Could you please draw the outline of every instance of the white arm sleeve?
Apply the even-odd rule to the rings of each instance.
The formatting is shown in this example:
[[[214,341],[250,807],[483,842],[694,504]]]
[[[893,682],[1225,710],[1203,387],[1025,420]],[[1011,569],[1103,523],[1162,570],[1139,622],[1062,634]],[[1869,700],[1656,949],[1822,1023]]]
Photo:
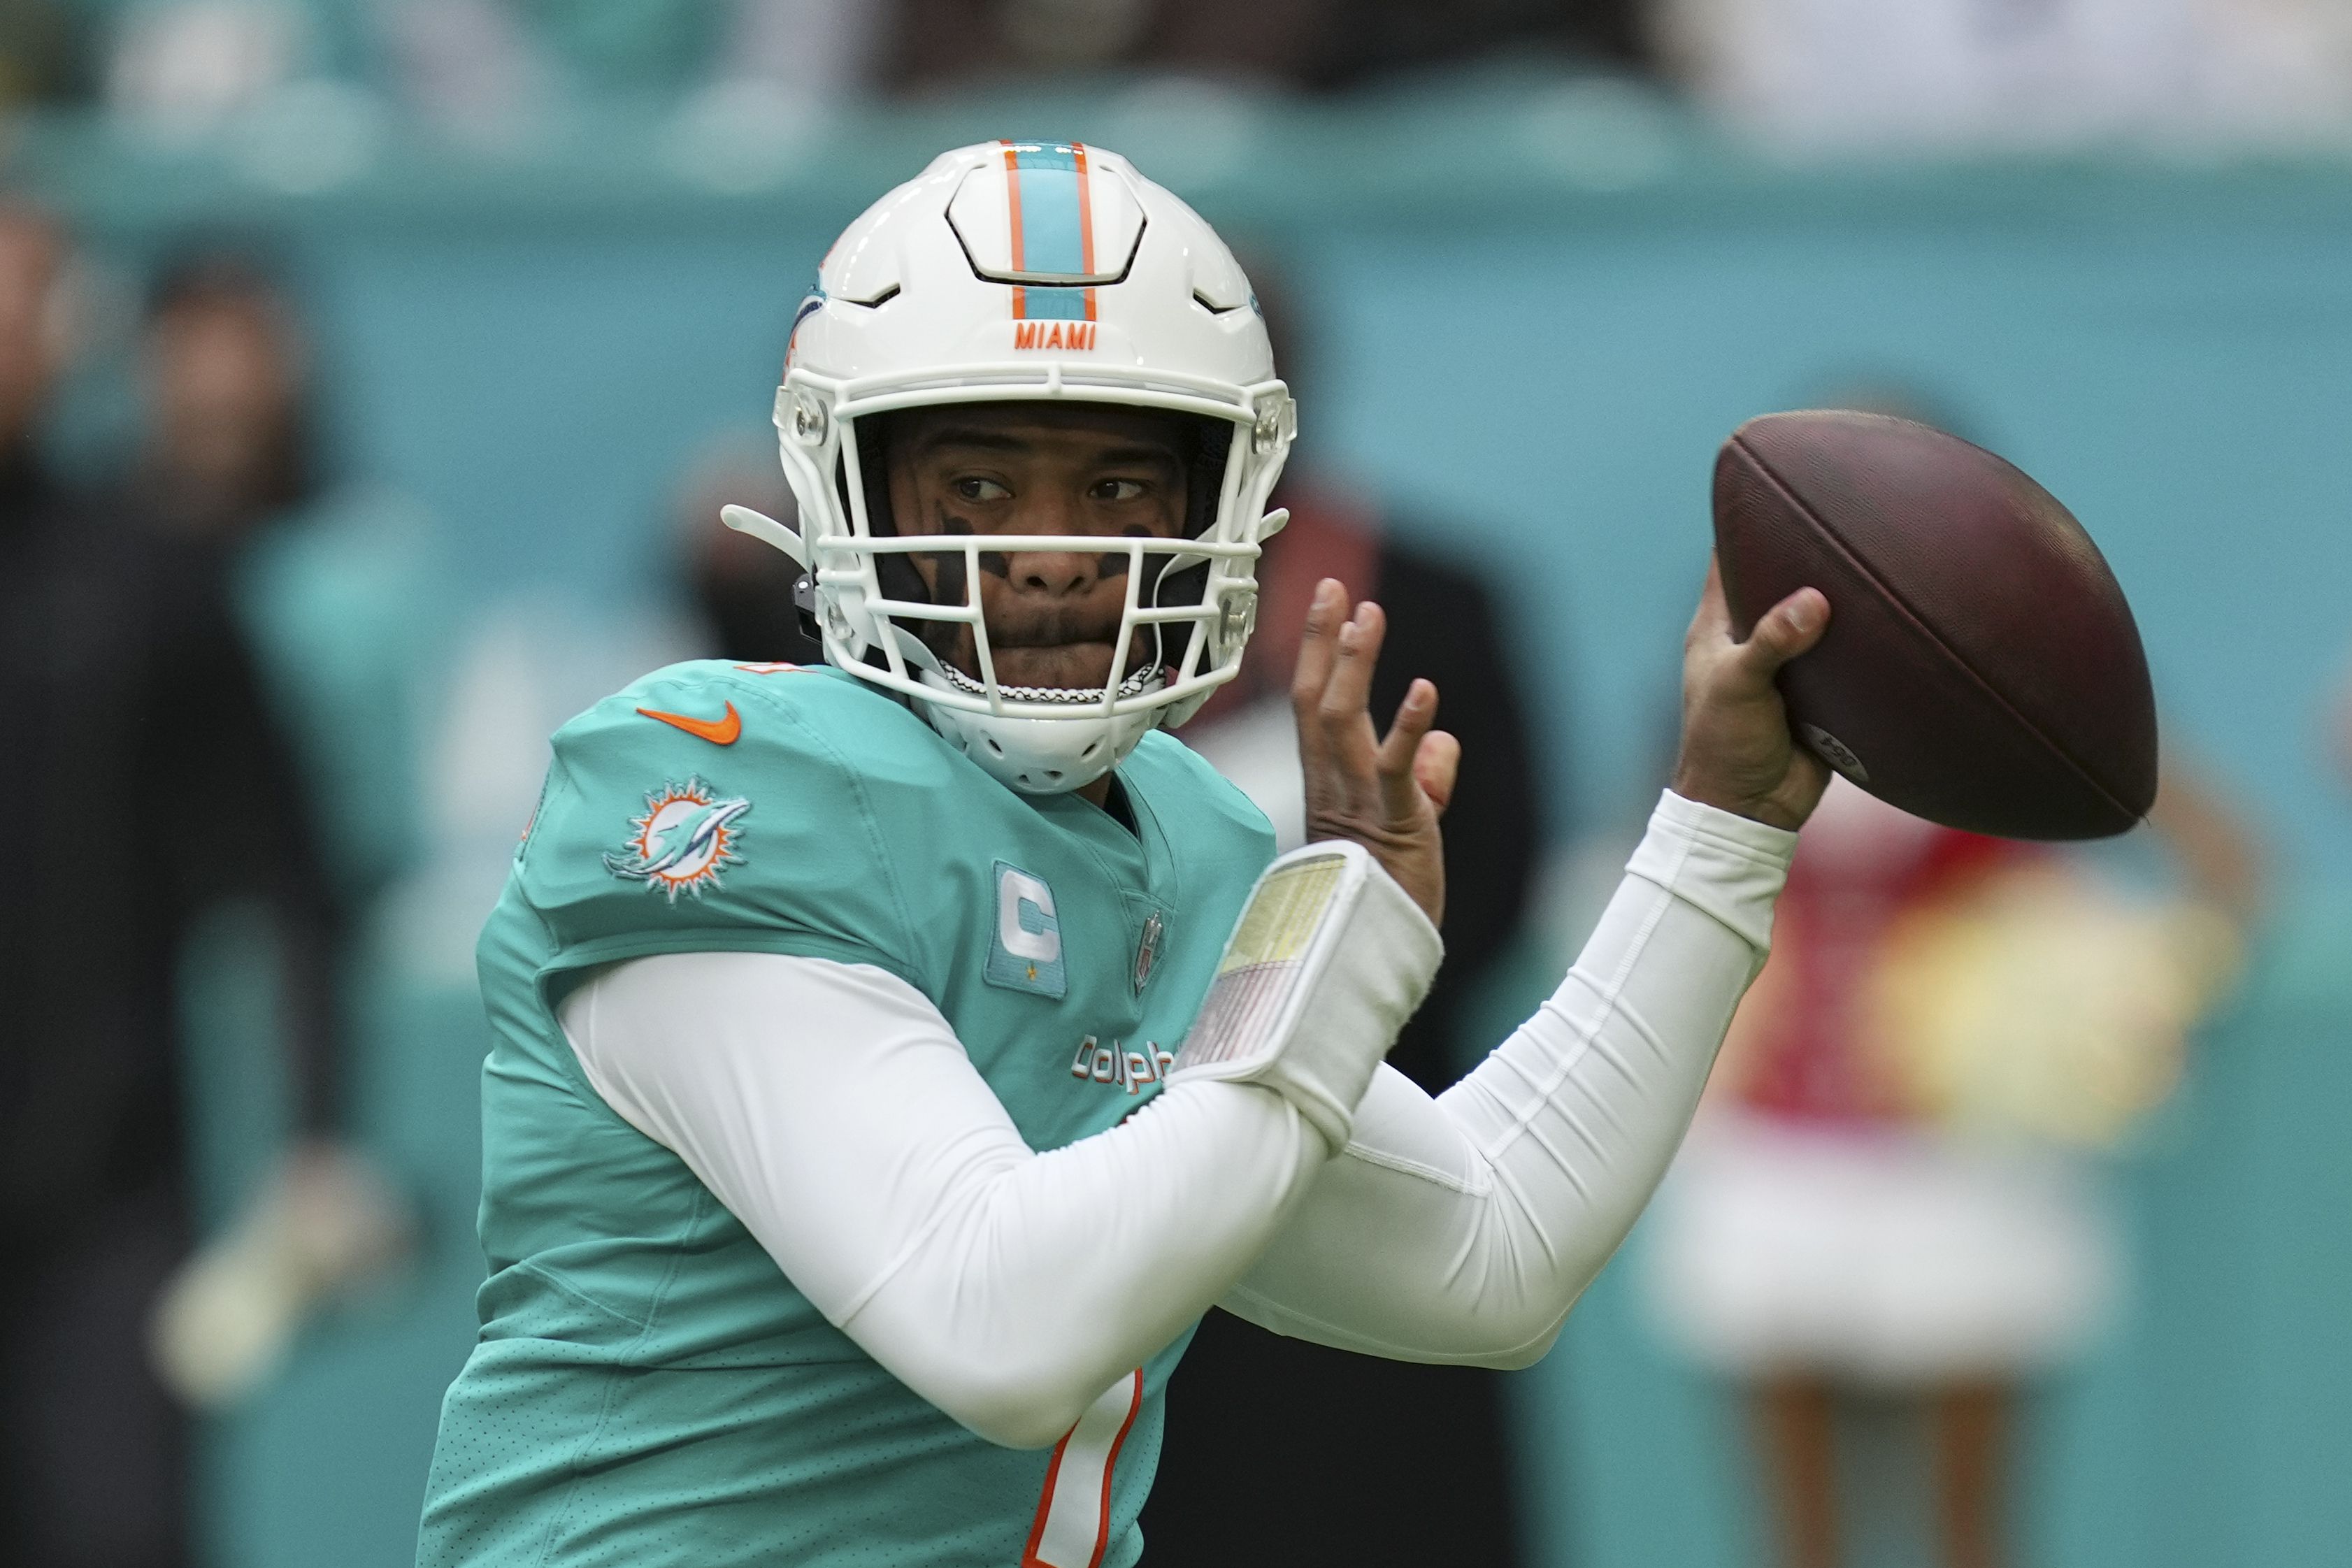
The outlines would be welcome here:
[[[1735,1007],[1766,956],[1772,911],[1797,836],[1666,794],[1612,903],[1555,996],[1466,1078],[1435,1100],[1385,1067],[1359,1105],[1349,1146],[1323,1170],[1261,1260],[1223,1304],[1280,1333],[1395,1359],[1507,1367],[1528,1365],[1550,1348],[1570,1307],[1624,1238],[1679,1146]]]
[[[565,998],[560,1019],[592,1086],[628,1124],[680,1156],[822,1312],[910,1388],[985,1438],[1014,1448],[1050,1445],[1108,1387],[1172,1340],[1256,1259],[1329,1150],[1281,1093],[1255,1083],[1205,1081],[1171,1086],[1119,1127],[1045,1154],[1032,1152],[932,1003],[908,984],[874,967],[780,955],[701,953],[639,958],[604,970]]]

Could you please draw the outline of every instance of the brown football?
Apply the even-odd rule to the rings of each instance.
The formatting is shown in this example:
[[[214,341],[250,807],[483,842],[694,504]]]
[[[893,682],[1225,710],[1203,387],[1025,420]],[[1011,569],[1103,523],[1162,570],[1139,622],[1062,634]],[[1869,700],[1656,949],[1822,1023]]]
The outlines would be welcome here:
[[[1784,669],[1780,681],[1797,734],[1840,773],[1895,806],[1948,826],[2018,839],[2081,840],[2122,833],[2146,815],[2158,789],[2157,723],[2147,661],[2130,609],[2105,559],[2074,516],[2034,480],[1999,456],[1929,426],[1881,415],[1828,409],[1765,415],[1744,423],[1721,447],[1713,478],[1716,540],[1727,600],[1738,637],[1783,596],[1809,585],[1828,596],[1832,618],[1821,643]]]

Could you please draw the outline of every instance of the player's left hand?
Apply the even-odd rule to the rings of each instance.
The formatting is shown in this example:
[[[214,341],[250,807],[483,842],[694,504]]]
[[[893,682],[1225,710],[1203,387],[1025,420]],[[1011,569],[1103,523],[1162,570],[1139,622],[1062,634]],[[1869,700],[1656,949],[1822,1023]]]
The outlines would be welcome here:
[[[1439,821],[1454,792],[1462,748],[1454,735],[1433,729],[1439,693],[1426,679],[1412,682],[1384,739],[1377,735],[1369,709],[1370,685],[1386,627],[1381,607],[1366,601],[1349,612],[1345,585],[1328,578],[1318,583],[1309,612],[1291,693],[1297,725],[1306,797],[1307,840],[1349,839],[1366,847],[1434,924],[1443,925],[1444,882]]]

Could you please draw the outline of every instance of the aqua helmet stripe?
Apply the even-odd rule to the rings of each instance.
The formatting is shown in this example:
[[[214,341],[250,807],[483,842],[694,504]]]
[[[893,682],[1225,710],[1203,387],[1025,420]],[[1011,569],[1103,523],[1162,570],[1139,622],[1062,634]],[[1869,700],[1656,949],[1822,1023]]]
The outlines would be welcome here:
[[[1079,143],[1046,144],[1003,143],[1008,193],[1012,267],[1015,273],[1034,276],[1083,277],[1094,272],[1091,201],[1085,147]],[[1016,319],[1089,320],[1096,319],[1094,289],[1090,287],[1016,286],[1013,310]]]

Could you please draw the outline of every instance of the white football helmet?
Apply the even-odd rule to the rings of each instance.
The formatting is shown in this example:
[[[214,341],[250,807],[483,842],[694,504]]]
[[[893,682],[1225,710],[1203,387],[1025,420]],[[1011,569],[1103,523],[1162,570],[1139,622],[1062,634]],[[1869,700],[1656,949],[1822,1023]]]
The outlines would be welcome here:
[[[1235,672],[1255,616],[1258,548],[1286,519],[1264,509],[1295,434],[1296,417],[1247,279],[1229,250],[1192,208],[1112,153],[1078,144],[997,141],[951,151],[869,208],[834,245],[793,326],[774,410],[783,465],[799,505],[799,532],[732,507],[726,521],[789,552],[802,564],[801,605],[814,616],[829,663],[913,702],[937,730],[997,779],[1024,793],[1066,792],[1104,775],[1151,728],[1179,726]],[[1193,465],[1191,537],[1098,541],[1129,558],[1119,651],[1153,640],[1159,655],[1129,671],[1118,657],[1100,690],[1000,685],[980,604],[981,552],[1066,550],[1062,536],[899,535],[857,429],[870,416],[917,406],[1019,400],[1099,402],[1196,416],[1211,434]],[[908,622],[968,623],[977,649],[977,677],[942,663]],[[960,601],[935,603],[908,556],[964,554]]]

